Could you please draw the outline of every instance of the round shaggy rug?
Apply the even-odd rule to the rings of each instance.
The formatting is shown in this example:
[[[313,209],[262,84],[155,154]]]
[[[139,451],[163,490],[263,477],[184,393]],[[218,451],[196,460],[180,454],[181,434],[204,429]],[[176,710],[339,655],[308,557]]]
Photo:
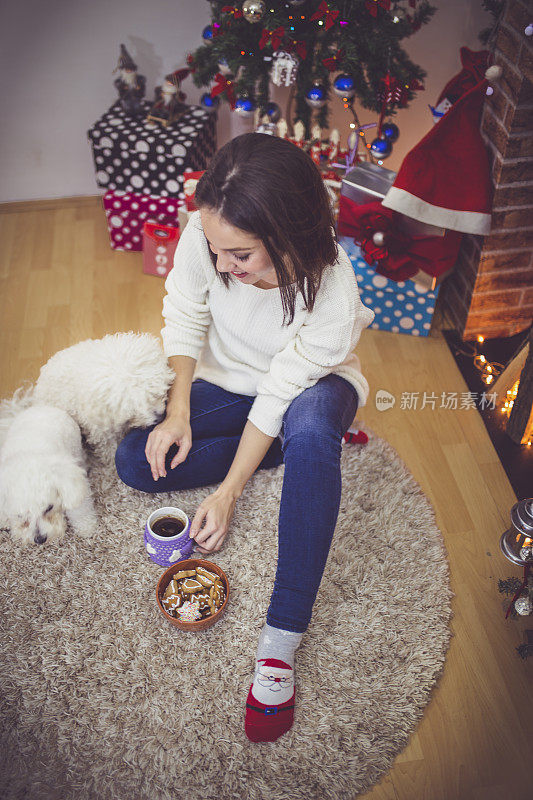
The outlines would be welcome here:
[[[144,552],[142,533],[147,514],[160,505],[177,504],[192,515],[210,488],[153,496],[127,488],[116,477],[112,452],[91,459],[91,476],[102,533],[86,543],[72,537],[55,546],[27,548],[13,544],[7,533],[1,533],[1,716],[0,797],[33,800],[198,800],[297,800],[352,799],[377,782],[406,744],[424,709],[443,666],[450,638],[451,594],[445,549],[430,503],[392,447],[368,430],[368,445],[344,445],[342,456],[343,492],[336,531],[311,623],[296,654],[296,703],[294,727],[274,743],[251,743],[244,734],[244,704],[253,673],[258,635],[264,622],[274,578],[277,553],[277,521],[284,466],[255,473],[239,502],[224,547],[211,558],[225,570],[233,590],[222,621],[205,631],[190,633],[175,629],[160,615],[154,589],[162,571]]]

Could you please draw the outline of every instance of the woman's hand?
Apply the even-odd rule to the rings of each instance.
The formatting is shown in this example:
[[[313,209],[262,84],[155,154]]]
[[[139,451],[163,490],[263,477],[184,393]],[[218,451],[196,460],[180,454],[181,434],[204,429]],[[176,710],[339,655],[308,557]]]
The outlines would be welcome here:
[[[235,505],[238,495],[231,491],[220,486],[215,492],[205,498],[198,508],[192,521],[190,535],[197,543],[197,550],[203,554],[208,554],[219,550],[226,536],[234,511]],[[201,527],[205,518],[205,526]]]
[[[145,454],[151,468],[153,478],[156,482],[159,477],[166,477],[165,458],[170,448],[174,444],[178,445],[178,451],[172,460],[170,467],[174,469],[177,465],[185,461],[192,444],[192,433],[190,423],[186,416],[170,416],[157,425],[150,433],[146,443]]]

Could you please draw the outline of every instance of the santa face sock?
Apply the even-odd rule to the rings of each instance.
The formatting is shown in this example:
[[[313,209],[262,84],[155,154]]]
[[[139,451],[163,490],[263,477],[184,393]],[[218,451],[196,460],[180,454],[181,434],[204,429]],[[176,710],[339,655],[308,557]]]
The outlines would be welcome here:
[[[294,718],[295,692],[294,685],[294,654],[300,643],[303,634],[279,629],[265,623],[259,637],[254,678],[246,700],[245,733],[252,742],[273,741],[291,728]]]

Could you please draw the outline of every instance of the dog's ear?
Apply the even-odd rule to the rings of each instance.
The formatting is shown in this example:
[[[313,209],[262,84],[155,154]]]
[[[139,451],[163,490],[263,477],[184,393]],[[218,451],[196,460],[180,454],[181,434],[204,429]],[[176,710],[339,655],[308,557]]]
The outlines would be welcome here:
[[[77,465],[69,465],[68,467],[63,463],[55,463],[52,468],[53,480],[61,502],[64,509],[73,509],[80,505],[85,499],[89,492],[89,488],[86,473],[84,469]]]

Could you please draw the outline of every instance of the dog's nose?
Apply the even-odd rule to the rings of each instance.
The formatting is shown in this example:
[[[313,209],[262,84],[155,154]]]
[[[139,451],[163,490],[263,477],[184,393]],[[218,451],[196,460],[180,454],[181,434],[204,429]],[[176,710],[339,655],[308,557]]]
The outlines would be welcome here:
[[[38,544],[42,544],[47,540],[47,536],[41,533],[37,533],[35,537],[34,538],[34,542]]]

